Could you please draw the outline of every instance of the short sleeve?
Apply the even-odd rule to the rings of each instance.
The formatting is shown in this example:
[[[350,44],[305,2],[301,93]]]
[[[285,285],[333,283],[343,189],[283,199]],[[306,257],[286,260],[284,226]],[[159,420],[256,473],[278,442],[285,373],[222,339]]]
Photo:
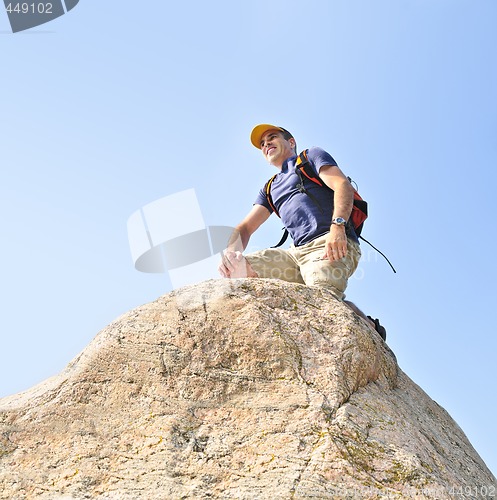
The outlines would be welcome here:
[[[258,194],[253,204],[256,205],[256,204],[261,205],[268,209],[270,213],[273,213],[273,208],[269,205],[264,189],[261,189]]]
[[[319,171],[324,165],[338,166],[334,159],[329,153],[322,149],[318,147],[313,147],[308,150],[308,157],[311,163],[315,169],[317,175],[319,175]]]

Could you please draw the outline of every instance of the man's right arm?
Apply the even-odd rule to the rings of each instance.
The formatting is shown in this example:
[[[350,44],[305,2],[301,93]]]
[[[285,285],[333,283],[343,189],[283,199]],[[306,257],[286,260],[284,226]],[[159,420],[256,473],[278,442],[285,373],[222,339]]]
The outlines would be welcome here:
[[[231,236],[227,246],[227,250],[238,251],[244,251],[247,246],[251,235],[270,217],[270,212],[262,205],[255,204],[247,215],[240,224],[237,225],[232,235]]]
[[[229,277],[233,273],[243,260],[242,253],[247,246],[251,236],[269,217],[271,213],[267,208],[261,205],[255,204],[245,218],[237,225],[228,242],[227,248],[223,251],[222,260],[219,269],[220,274],[225,277]]]

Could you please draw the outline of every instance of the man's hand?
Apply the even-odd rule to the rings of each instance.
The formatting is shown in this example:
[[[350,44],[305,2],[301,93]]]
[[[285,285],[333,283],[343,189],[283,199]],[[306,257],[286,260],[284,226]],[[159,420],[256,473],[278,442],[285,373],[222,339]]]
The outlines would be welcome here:
[[[270,211],[262,205],[255,204],[249,213],[241,223],[237,225],[227,244],[227,248],[223,252],[222,259],[218,269],[221,275],[226,278],[257,277],[257,273],[255,273],[248,262],[242,254],[242,251],[247,247],[250,237],[259,227],[263,223],[270,217]]]
[[[223,251],[222,259],[218,269],[221,275],[226,278],[239,278],[250,277],[254,275],[252,269],[243,255],[241,251],[233,251],[227,249]]]
[[[345,226],[342,225],[332,224],[330,231],[326,239],[325,246],[325,252],[322,259],[328,259],[332,262],[341,259],[347,255],[347,238],[345,230]]]

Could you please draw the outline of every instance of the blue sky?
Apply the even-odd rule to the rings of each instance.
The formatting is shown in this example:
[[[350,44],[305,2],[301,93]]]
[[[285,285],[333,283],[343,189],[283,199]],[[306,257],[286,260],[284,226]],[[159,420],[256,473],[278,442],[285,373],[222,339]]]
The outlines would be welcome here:
[[[349,285],[347,297],[387,326],[389,342],[403,370],[454,417],[493,473],[497,474],[495,363],[496,339],[492,312],[496,304],[495,213],[497,97],[496,29],[497,3],[492,0],[366,0],[155,2],[134,6],[111,0],[97,3],[82,0],[71,12],[48,24],[12,35],[6,14],[0,16],[0,42],[2,46],[2,89],[0,215],[2,231],[0,297],[1,328],[0,397],[19,392],[62,370],[104,326],[123,313],[172,290],[166,274],[142,274],[133,268],[126,227],[129,215],[150,202],[194,187],[206,225],[235,225],[250,208],[258,189],[273,172],[247,138],[253,125],[263,122],[277,123],[292,131],[300,147],[320,146],[331,153],[346,173],[355,179],[371,208],[364,235],[388,255],[399,272],[394,276],[386,263],[366,246],[359,270]],[[251,250],[275,244],[282,229],[273,216],[252,238]]]

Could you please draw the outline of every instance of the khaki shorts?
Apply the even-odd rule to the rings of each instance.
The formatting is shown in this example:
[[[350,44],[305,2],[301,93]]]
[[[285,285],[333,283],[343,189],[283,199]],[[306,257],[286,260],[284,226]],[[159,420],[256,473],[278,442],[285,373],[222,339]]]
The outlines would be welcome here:
[[[291,282],[330,288],[339,299],[343,299],[348,280],[356,269],[361,255],[359,244],[349,239],[347,255],[338,261],[331,262],[327,259],[322,259],[324,252],[327,233],[306,244],[298,247],[292,245],[289,249],[271,248],[246,255],[246,259],[260,278],[273,278]]]

